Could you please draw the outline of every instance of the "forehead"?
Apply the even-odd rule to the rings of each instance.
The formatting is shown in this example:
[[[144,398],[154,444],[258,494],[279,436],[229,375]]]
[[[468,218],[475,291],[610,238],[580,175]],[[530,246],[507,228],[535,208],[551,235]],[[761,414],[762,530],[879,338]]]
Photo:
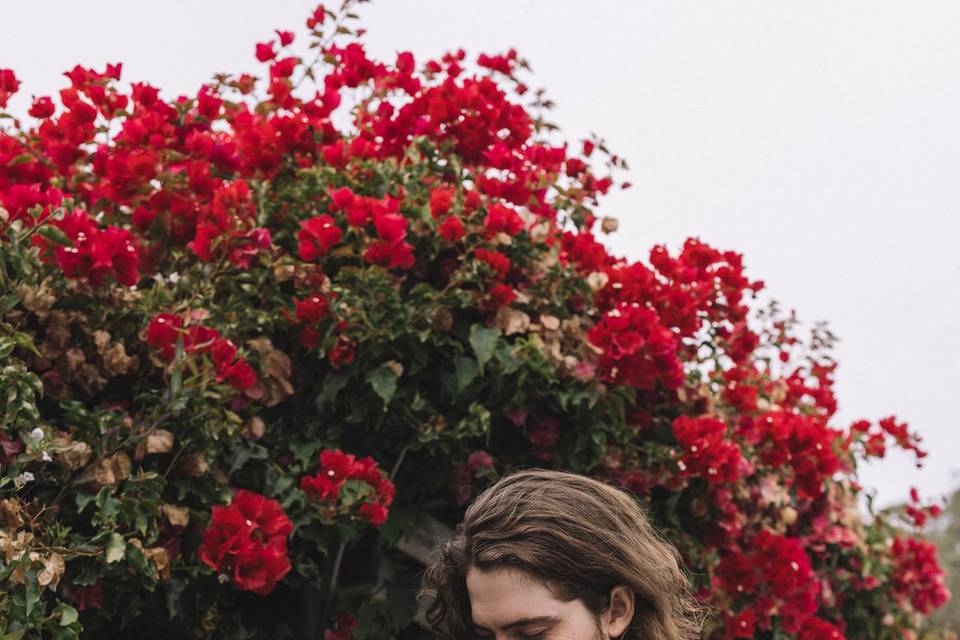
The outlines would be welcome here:
[[[547,588],[533,580],[529,575],[512,568],[497,568],[486,571],[475,568],[469,569],[466,580],[470,601],[473,623],[491,630],[521,619],[539,616],[562,616],[565,610],[571,604],[558,601]]]

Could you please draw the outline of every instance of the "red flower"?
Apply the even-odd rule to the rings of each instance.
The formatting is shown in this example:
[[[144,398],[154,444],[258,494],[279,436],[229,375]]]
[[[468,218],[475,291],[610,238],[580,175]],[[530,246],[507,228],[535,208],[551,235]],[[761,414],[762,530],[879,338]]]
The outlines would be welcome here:
[[[241,489],[236,492],[230,506],[238,511],[247,521],[248,525],[252,524],[267,536],[272,537],[281,536],[285,539],[293,530],[293,525],[277,501],[256,493]]]
[[[727,618],[726,624],[727,636],[731,638],[753,638],[755,633],[756,615],[751,609],[746,609],[735,616]]]
[[[313,349],[318,347],[322,341],[322,335],[313,327],[308,326],[303,328],[300,334],[300,344],[306,349]]]
[[[359,509],[359,513],[369,521],[373,525],[378,527],[386,521],[388,516],[388,512],[387,508],[380,504],[374,503],[362,503]]]
[[[343,187],[330,192],[331,200],[329,207],[331,212],[341,211],[349,208],[354,203],[354,195],[352,191],[349,187]]]
[[[293,56],[277,60],[270,68],[270,75],[272,79],[283,78],[289,78],[299,63],[299,59]]]
[[[251,365],[246,361],[241,359],[226,367],[217,377],[218,381],[225,381],[236,389],[241,391],[249,388],[255,384],[257,380],[256,373]]]
[[[484,221],[484,226],[491,235],[500,232],[513,236],[520,232],[524,227],[524,223],[522,219],[516,211],[499,203],[491,205]]]
[[[413,255],[413,246],[405,242],[400,242],[393,245],[381,240],[371,244],[364,253],[364,260],[369,263],[374,264],[378,264],[389,269],[395,268],[406,269],[413,267],[415,263],[415,259]]]
[[[318,295],[314,295],[302,300],[295,300],[296,312],[296,318],[302,322],[312,324],[316,324],[329,315],[329,302],[325,297]]]
[[[12,69],[0,69],[0,109],[6,108],[9,98],[19,90],[20,83]]]
[[[329,252],[331,248],[339,243],[342,237],[342,231],[335,223],[332,217],[325,213],[311,219],[301,222],[301,228],[297,235],[299,243],[299,255],[302,260],[313,261]]]
[[[845,636],[838,627],[822,619],[815,617],[810,617],[805,622],[797,636],[797,640],[845,640]]]
[[[442,221],[438,227],[438,232],[441,237],[448,242],[453,243],[457,242],[465,236],[465,230],[462,222],[457,216],[451,215]]]
[[[529,441],[536,446],[545,447],[552,447],[558,442],[560,433],[560,423],[556,418],[549,417],[538,420],[532,420],[526,424],[526,434]]]
[[[502,253],[485,249],[481,247],[475,250],[475,256],[491,268],[499,279],[504,279],[509,271],[511,264],[510,260]]]
[[[334,450],[325,450],[320,453],[319,460],[324,474],[332,481],[338,484],[342,483],[345,479],[356,476],[361,468],[358,464],[354,455],[345,453],[338,449]]]
[[[501,283],[499,283],[490,288],[490,297],[493,305],[497,308],[508,305],[517,299],[517,295],[514,289],[508,285]]]
[[[262,546],[246,545],[237,552],[233,568],[233,580],[240,589],[251,591],[260,595],[266,595],[272,592],[280,579],[290,571],[291,566],[287,553],[285,538],[283,544],[271,543]]]
[[[350,640],[354,637],[352,631],[357,625],[357,620],[343,612],[338,618],[334,629],[325,631],[324,636],[324,640]]]
[[[147,329],[147,336],[146,340],[149,345],[159,350],[162,357],[167,360],[172,360],[175,355],[175,346],[183,324],[183,319],[179,316],[165,313],[161,313],[150,320]]]
[[[64,595],[77,605],[76,608],[80,611],[84,611],[89,608],[98,609],[103,606],[103,589],[101,581],[97,580],[93,585],[75,587],[64,585]]]
[[[385,242],[390,245],[394,245],[403,241],[406,236],[406,229],[408,225],[408,220],[400,214],[383,214],[374,217],[374,223],[378,236]]]
[[[340,336],[328,354],[329,361],[334,369],[338,369],[345,365],[350,364],[353,360],[355,356],[355,347],[353,341],[349,338],[345,336]]]
[[[190,353],[196,352],[201,353],[206,353],[212,350],[221,338],[220,332],[215,329],[201,325],[192,325],[187,328],[186,335],[184,339],[184,348],[185,352]]]
[[[454,190],[448,187],[439,187],[433,189],[430,194],[429,204],[432,216],[436,219],[438,219],[450,211],[453,198]]]
[[[28,112],[32,116],[39,119],[45,119],[51,117],[55,111],[55,107],[50,97],[38,97],[40,98],[35,98]]]
[[[307,20],[306,23],[307,28],[313,30],[318,26],[323,24],[326,16],[324,7],[322,4],[317,6],[311,15]]]
[[[330,500],[336,500],[339,494],[340,484],[336,482],[322,472],[314,476],[305,476],[301,478],[301,489],[305,491],[309,497],[321,503]]]
[[[494,459],[488,452],[481,450],[476,450],[469,455],[466,463],[471,471],[475,472],[481,469],[489,468],[493,468],[494,464]]]
[[[198,551],[202,561],[215,570],[230,575],[239,588],[263,595],[269,594],[291,568],[287,552],[287,538],[293,529],[292,524],[277,501],[243,489],[236,491],[229,506],[214,506],[211,521],[203,535],[203,541]]]
[[[219,338],[214,341],[210,348],[210,355],[215,367],[218,371],[222,370],[229,365],[236,359],[238,351],[236,346],[230,339]]]

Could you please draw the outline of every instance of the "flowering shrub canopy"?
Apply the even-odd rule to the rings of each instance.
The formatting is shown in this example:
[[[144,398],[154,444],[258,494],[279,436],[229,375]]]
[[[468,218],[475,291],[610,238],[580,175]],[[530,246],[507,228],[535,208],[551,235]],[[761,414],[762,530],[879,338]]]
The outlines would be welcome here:
[[[467,500],[490,478],[522,464],[586,472],[632,490],[682,551],[696,594],[715,607],[706,638],[912,638],[949,595],[932,546],[906,533],[936,511],[915,499],[903,521],[881,514],[867,521],[857,509],[856,464],[896,446],[924,457],[918,438],[894,418],[837,425],[830,334],[821,327],[801,341],[794,317],[754,302],[763,284],[747,276],[740,255],[689,239],[677,253],[655,246],[644,262],[611,256],[597,234],[615,231],[616,221],[593,213],[624,165],[598,138],[560,147],[548,141],[547,101],[519,80],[526,63],[514,51],[468,60],[462,50],[421,62],[405,51],[384,62],[366,55],[349,1],[339,14],[320,7],[307,19],[306,59],[296,52],[303,37],[284,30],[254,48],[264,74],[220,75],[191,95],[168,100],[147,83],[121,83],[121,64],[70,70],[58,99],[35,97],[28,122],[8,118],[0,137],[0,550],[0,637],[105,638],[306,638],[380,638],[412,626],[420,566],[397,550],[425,513],[454,524]],[[20,85],[13,71],[0,69],[0,110]]]

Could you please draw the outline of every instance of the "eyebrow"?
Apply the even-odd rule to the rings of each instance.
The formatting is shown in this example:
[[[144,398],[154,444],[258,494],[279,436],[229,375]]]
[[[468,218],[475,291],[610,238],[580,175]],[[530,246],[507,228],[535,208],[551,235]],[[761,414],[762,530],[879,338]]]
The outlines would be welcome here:
[[[558,617],[546,615],[548,616],[541,616],[525,618],[501,626],[501,631],[506,631],[516,627],[523,626],[528,624],[545,623],[555,623],[559,621]],[[484,627],[474,624],[475,627],[481,629],[486,630]]]

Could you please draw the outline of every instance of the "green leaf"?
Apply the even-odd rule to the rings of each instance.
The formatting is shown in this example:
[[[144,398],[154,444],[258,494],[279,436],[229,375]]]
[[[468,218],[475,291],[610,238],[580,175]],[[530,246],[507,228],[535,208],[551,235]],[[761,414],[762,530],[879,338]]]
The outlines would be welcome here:
[[[36,159],[29,153],[25,153],[17,156],[8,162],[6,166],[15,166],[28,163]]]
[[[37,230],[37,233],[55,243],[66,246],[72,246],[72,242],[64,232],[58,228],[50,225],[44,225]]]
[[[349,374],[345,372],[328,374],[324,380],[323,386],[316,399],[316,405],[318,409],[323,409],[336,398],[337,394],[345,387],[349,379]]]
[[[30,335],[22,332],[14,332],[14,339],[18,347],[26,349],[37,355],[41,355],[37,349]]]
[[[36,568],[31,568],[24,571],[25,579],[25,601],[26,615],[29,617],[33,607],[40,601],[41,588],[38,579],[38,572]],[[22,560],[26,563],[29,563],[29,560]]]
[[[268,458],[269,452],[262,446],[258,445],[248,446],[242,442],[233,447],[234,459],[230,467],[231,474],[243,468],[249,460],[264,460]]]
[[[70,625],[78,620],[78,613],[76,609],[65,603],[60,603],[57,608],[60,612],[60,618],[59,625],[64,627]]]
[[[180,598],[187,585],[186,580],[174,576],[167,582],[166,597],[166,607],[169,618],[172,620],[181,609]]]
[[[396,391],[397,383],[397,376],[395,371],[390,367],[384,364],[369,372],[367,376],[367,381],[378,395],[383,401],[385,406],[389,404]]]
[[[1,637],[0,636],[0,640],[21,640],[24,636],[26,632],[26,628],[16,631],[12,632]]]
[[[126,548],[126,543],[123,537],[119,534],[115,532],[111,534],[106,547],[106,562],[109,564],[120,561],[124,556]]]
[[[476,377],[479,372],[479,368],[475,359],[465,356],[457,356],[455,359],[456,375],[457,390],[461,391],[467,387]]]
[[[10,311],[19,304],[21,297],[15,293],[8,293],[0,298],[0,313],[5,313]]]
[[[499,338],[501,334],[501,330],[497,328],[490,328],[478,323],[471,326],[469,338],[469,341],[476,355],[481,370],[493,355]]]
[[[78,514],[83,512],[87,505],[97,497],[97,494],[85,492],[77,492],[74,497],[77,507]]]
[[[420,581],[418,575],[400,574],[394,579],[389,592],[387,605],[392,629],[402,629],[413,621],[418,607],[416,594]]]

